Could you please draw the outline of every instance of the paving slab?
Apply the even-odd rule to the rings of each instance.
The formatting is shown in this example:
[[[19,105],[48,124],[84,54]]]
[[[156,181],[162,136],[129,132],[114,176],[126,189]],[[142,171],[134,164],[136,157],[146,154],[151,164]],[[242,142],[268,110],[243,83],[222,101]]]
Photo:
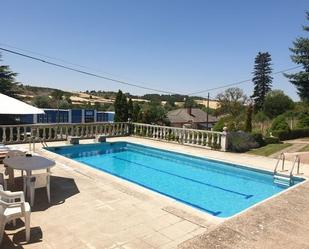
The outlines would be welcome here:
[[[309,225],[309,183],[305,183],[254,207],[230,219],[218,219],[206,213],[162,195],[129,182],[42,149],[37,144],[37,153],[57,161],[57,165],[52,169],[51,188],[51,204],[47,203],[44,189],[36,191],[35,205],[32,210],[31,221],[31,240],[29,244],[25,242],[23,225],[22,221],[18,221],[18,227],[7,226],[3,243],[1,248],[126,248],[263,248],[275,248],[276,243],[283,248],[304,248],[309,245],[308,238],[304,238],[307,233]],[[239,164],[250,167],[272,171],[277,160],[257,156],[216,151],[146,139],[127,137],[110,139],[107,141],[126,141],[182,153]],[[303,176],[309,176],[309,165],[302,165]],[[52,142],[49,146],[64,145],[64,142]],[[81,143],[93,142],[93,140],[82,140]],[[22,188],[20,183],[16,188]],[[296,241],[293,247],[291,241]]]

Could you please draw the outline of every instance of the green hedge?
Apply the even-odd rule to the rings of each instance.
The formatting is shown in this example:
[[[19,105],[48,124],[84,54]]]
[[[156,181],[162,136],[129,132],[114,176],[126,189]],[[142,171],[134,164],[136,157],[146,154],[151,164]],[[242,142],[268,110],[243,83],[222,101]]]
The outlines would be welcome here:
[[[276,138],[277,136],[282,142],[282,140],[297,139],[295,138],[309,137],[309,128],[303,128],[301,129],[295,129],[288,131],[283,130],[273,131],[272,135],[273,134]]]
[[[281,143],[279,138],[277,137],[265,137],[264,139],[266,144],[277,144]]]
[[[264,139],[262,134],[260,133],[252,133],[252,135],[254,139],[259,145],[259,147],[265,146],[266,144],[266,143]]]
[[[229,132],[228,135],[228,150],[234,152],[245,152],[253,148],[257,148],[260,146],[259,145],[255,140],[253,136],[249,133],[239,131],[237,132]]]

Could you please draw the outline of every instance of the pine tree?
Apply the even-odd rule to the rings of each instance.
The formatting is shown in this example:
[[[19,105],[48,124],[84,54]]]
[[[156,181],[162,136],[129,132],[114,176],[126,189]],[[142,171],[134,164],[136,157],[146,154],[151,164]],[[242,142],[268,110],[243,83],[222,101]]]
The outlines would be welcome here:
[[[303,66],[303,70],[297,73],[291,74],[285,74],[286,77],[289,78],[291,83],[296,86],[298,93],[298,94],[303,101],[309,102],[309,38],[301,37],[296,39],[297,40],[293,42],[294,47],[289,49],[294,53],[291,57],[292,61],[295,63]],[[304,31],[309,31],[309,26],[303,26]],[[306,11],[307,19],[308,21],[309,19],[309,10],[307,13]]]
[[[133,113],[132,118],[133,122],[140,122],[141,120],[141,118],[142,114],[140,105],[138,103],[134,103],[133,108]]]
[[[125,94],[123,94],[121,100],[121,105],[122,115],[121,122],[127,122],[128,120],[128,107],[127,98]]]
[[[123,94],[121,90],[119,90],[116,96],[115,103],[114,101],[115,113],[115,119],[114,117],[115,122],[127,122],[128,120],[128,107],[127,98],[125,94]]]
[[[248,132],[252,132],[252,120],[253,108],[252,104],[249,104],[247,108],[246,116],[245,125],[245,131]]]
[[[16,98],[17,91],[16,88],[17,82],[16,84],[15,78],[17,75],[17,74],[11,71],[8,65],[0,65],[0,93]],[[0,62],[1,60],[1,53],[0,55]]]
[[[114,101],[115,114],[114,121],[117,122],[121,122],[122,118],[122,107],[121,109],[122,96],[123,94],[121,90],[119,90],[116,96],[115,103]]]
[[[271,56],[268,52],[264,52],[264,53],[259,52],[255,59],[255,63],[253,75],[254,91],[252,96],[250,97],[253,99],[254,103],[255,111],[258,111],[262,109],[266,95],[271,89],[272,83],[272,79],[271,75],[272,71],[271,64]]]
[[[133,108],[134,110],[133,106],[133,102],[131,98],[130,98],[127,105],[128,107],[128,117],[132,122],[133,114]]]

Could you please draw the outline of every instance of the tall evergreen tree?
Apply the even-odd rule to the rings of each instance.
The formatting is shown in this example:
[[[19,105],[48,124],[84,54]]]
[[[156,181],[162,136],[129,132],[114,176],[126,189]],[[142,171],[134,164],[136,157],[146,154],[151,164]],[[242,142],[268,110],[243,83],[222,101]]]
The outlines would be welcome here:
[[[132,118],[133,122],[140,122],[141,116],[142,115],[141,112],[141,108],[139,104],[138,103],[134,103],[133,106],[133,113]]]
[[[115,112],[115,116],[114,118],[115,122],[121,122],[122,120],[122,106],[121,108],[122,102],[122,96],[123,94],[121,90],[119,90],[116,96],[116,98],[114,104]]]
[[[16,98],[17,90],[16,91],[17,82],[16,84],[15,78],[17,75],[17,74],[11,71],[8,65],[0,65],[0,93]],[[1,53],[0,55],[0,63],[1,61]]]
[[[296,86],[298,93],[298,94],[303,101],[309,102],[309,38],[307,37],[299,37],[293,43],[294,47],[289,49],[291,50],[293,54],[291,57],[292,61],[298,64],[303,66],[303,70],[297,73],[291,74],[285,74],[286,77],[289,78],[291,83]],[[303,26],[303,30],[305,31],[309,31],[309,26]],[[309,11],[306,12],[307,17],[306,17],[309,22]]]
[[[119,90],[116,96],[115,103],[114,101],[115,113],[115,119],[114,117],[115,122],[127,122],[128,120],[128,107],[127,98],[125,94],[123,94],[121,90]]]
[[[247,108],[246,116],[245,125],[245,131],[248,132],[252,132],[252,121],[253,107],[251,103],[250,103]]]
[[[128,120],[128,105],[127,98],[125,94],[123,94],[122,97],[121,101],[121,105],[122,115],[121,122],[127,122]]]
[[[254,88],[253,95],[250,97],[253,99],[254,103],[255,111],[258,111],[262,109],[266,95],[271,89],[272,83],[272,79],[271,75],[272,71],[271,64],[271,56],[268,52],[264,52],[264,53],[259,52],[255,58],[255,62],[253,76],[252,80],[254,84]]]
[[[128,106],[127,104],[128,108],[128,117],[132,122],[133,114],[133,108],[134,110],[133,106],[133,102],[131,98],[130,98],[128,102]]]

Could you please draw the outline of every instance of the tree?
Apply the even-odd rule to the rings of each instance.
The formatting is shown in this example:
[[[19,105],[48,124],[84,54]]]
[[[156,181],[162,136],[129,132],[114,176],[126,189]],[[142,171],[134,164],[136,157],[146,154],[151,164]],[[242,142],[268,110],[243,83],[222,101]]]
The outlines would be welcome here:
[[[290,128],[287,122],[286,121],[285,117],[282,115],[280,115],[276,117],[273,121],[271,127],[271,131],[290,131]]]
[[[247,101],[247,97],[240,88],[228,88],[228,89],[224,91],[224,92],[217,95],[217,97],[219,104],[220,108],[217,110],[221,115],[224,114],[232,115],[232,117],[236,117],[240,115],[245,110],[245,106],[244,105]]]
[[[150,102],[150,103],[146,105],[142,113],[142,121],[143,123],[154,124],[152,123],[163,125],[161,124],[166,124],[168,121],[166,116],[166,112],[160,104],[159,106],[155,100],[154,102]]]
[[[115,103],[114,101],[115,113],[115,119],[114,117],[115,122],[127,122],[128,120],[128,108],[127,99],[125,94],[123,94],[121,90],[119,90],[116,96]]]
[[[40,95],[35,97],[34,96],[33,103],[33,104],[39,108],[52,108],[51,101],[51,100],[48,96]]]
[[[4,65],[0,65],[0,92],[3,94],[16,98],[17,90],[17,82],[16,84],[15,78],[17,75],[17,73],[12,72],[9,67],[10,66]],[[1,61],[1,53],[0,55],[0,63]]]
[[[141,112],[141,108],[139,104],[138,103],[134,103],[133,105],[133,109],[132,120],[134,122],[139,122],[140,120]]]
[[[264,134],[264,130],[265,124],[269,119],[266,114],[262,111],[257,112],[254,116],[254,121],[260,124],[261,133]]]
[[[307,114],[302,114],[299,119],[298,121],[297,128],[309,128],[309,115]]]
[[[51,93],[51,96],[53,100],[54,106],[58,109],[59,109],[59,105],[62,100],[63,100],[64,96],[64,92],[60,90],[56,89]]]
[[[247,108],[246,116],[245,125],[245,131],[248,132],[252,132],[252,122],[253,108],[252,104],[249,104]]]
[[[195,102],[193,98],[188,97],[185,99],[184,106],[186,108],[192,108],[197,107],[197,103]]]
[[[225,127],[225,120],[224,118],[220,118],[216,123],[213,128],[213,132],[214,131],[222,132],[224,127]]]
[[[128,117],[132,122],[133,112],[134,110],[133,103],[132,99],[130,98],[128,102],[128,106],[127,104],[128,108]]]
[[[296,39],[293,43],[294,47],[289,49],[293,54],[291,57],[292,61],[298,65],[302,65],[303,69],[303,70],[297,73],[291,74],[283,74],[288,78],[289,78],[291,83],[296,86],[298,93],[298,94],[303,101],[308,102],[309,102],[309,38],[307,37],[301,37]],[[309,31],[309,26],[303,26],[304,31]],[[307,18],[308,21],[309,19],[309,12],[306,12]]]
[[[128,120],[128,107],[127,98],[125,94],[123,94],[122,97],[121,101],[122,115],[122,119],[121,121],[123,122],[127,122]]]
[[[290,97],[284,94],[284,92],[280,90],[274,90],[270,92],[266,95],[264,106],[263,108],[265,113],[268,117],[273,118],[289,110],[293,109],[294,105],[294,103]]]
[[[70,109],[71,108],[71,104],[69,103],[67,99],[63,99],[59,101],[59,109]]]
[[[63,100],[64,92],[60,90],[56,89],[51,93],[52,99],[56,102],[54,102],[56,106],[57,110],[57,122],[59,122],[60,118],[60,111],[59,113],[60,106],[60,102]]]
[[[271,55],[267,52],[263,53],[259,52],[255,59],[255,63],[252,81],[253,81],[254,85],[254,89],[253,93],[251,97],[253,99],[254,103],[255,111],[258,111],[262,109],[266,95],[271,90],[272,82],[271,71],[272,73],[271,62]]]
[[[120,122],[122,118],[121,110],[122,108],[121,109],[121,104],[122,96],[123,94],[121,90],[119,90],[116,96],[115,103],[114,101],[115,114],[114,121],[116,122]]]

